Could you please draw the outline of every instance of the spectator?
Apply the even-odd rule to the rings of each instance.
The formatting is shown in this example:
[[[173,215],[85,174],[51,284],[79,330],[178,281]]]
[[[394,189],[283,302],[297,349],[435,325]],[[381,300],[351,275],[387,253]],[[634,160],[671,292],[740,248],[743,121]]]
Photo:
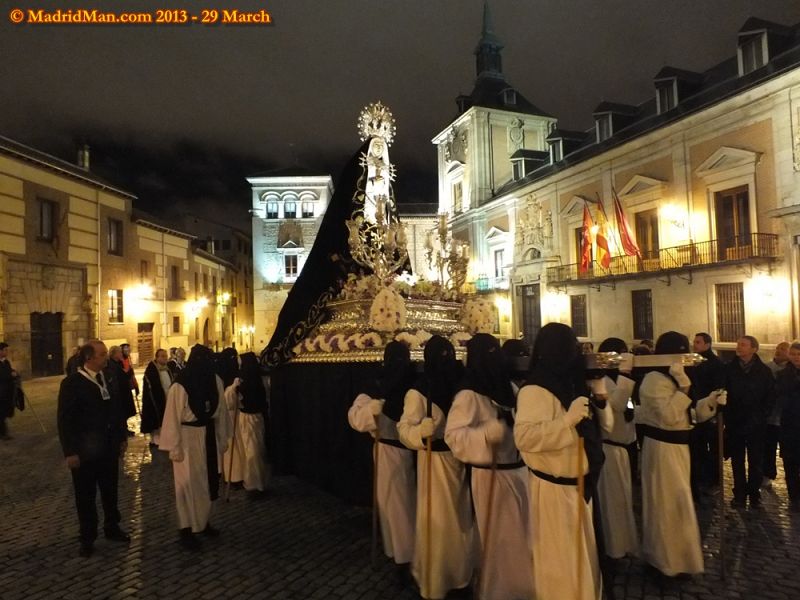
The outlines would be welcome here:
[[[732,506],[736,508],[745,508],[748,496],[751,509],[760,507],[760,485],[762,480],[766,423],[774,404],[774,378],[769,368],[762,362],[757,353],[759,344],[755,337],[746,335],[738,339],[735,359],[726,365],[726,386],[729,396],[725,417],[726,451],[731,457],[734,480]],[[747,473],[744,467],[747,462]]]
[[[0,440],[7,441],[12,439],[8,432],[8,428],[5,420],[12,417],[14,412],[14,396],[17,385],[18,375],[8,359],[8,344],[4,342],[0,342]]]
[[[781,423],[780,419],[781,409],[777,401],[768,417],[765,433],[765,443],[762,488],[770,489],[777,476],[776,454],[779,440]],[[767,365],[777,379],[778,374],[789,362],[790,342],[783,341],[776,346],[773,359]]]
[[[122,399],[122,409],[125,416],[126,420],[136,414],[136,406],[130,389],[129,376],[125,371],[123,364],[124,357],[121,346],[111,346],[108,352],[107,370],[113,375],[114,385],[119,386],[119,392]],[[132,430],[128,429],[126,434],[131,437],[136,434]]]
[[[794,513],[800,513],[800,343],[795,342],[789,348],[789,363],[778,373],[776,384],[778,403],[781,407],[781,414],[780,443],[790,504],[790,510]]]
[[[65,375],[69,375],[75,373],[81,365],[80,362],[80,346],[76,346],[72,348],[72,353],[66,364],[65,369]]]
[[[172,377],[167,365],[167,352],[163,349],[158,349],[155,354],[155,358],[147,367],[144,374],[140,431],[144,434],[149,433],[151,437],[150,446],[158,446],[161,426],[166,404],[166,396],[172,383]]]

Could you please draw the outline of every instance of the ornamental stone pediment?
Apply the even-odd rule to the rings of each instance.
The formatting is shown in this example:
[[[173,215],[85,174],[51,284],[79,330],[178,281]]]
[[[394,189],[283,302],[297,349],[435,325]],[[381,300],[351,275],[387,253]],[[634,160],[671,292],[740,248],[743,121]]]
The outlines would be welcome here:
[[[622,197],[624,196],[631,197],[643,195],[652,192],[661,192],[666,186],[666,181],[637,174],[632,177],[618,192],[618,196]]]
[[[739,169],[743,167],[749,170],[753,170],[759,159],[760,153],[738,148],[722,146],[701,163],[696,171],[697,176],[704,179],[710,178],[721,173],[727,173],[734,169]]]

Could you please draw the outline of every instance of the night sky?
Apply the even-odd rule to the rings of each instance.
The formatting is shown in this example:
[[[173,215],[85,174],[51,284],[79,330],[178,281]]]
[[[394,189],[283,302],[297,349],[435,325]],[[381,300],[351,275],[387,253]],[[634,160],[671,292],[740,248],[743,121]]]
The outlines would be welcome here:
[[[354,123],[364,104],[380,99],[392,109],[399,127],[391,158],[398,168],[397,196],[400,201],[436,201],[436,159],[431,140],[456,114],[455,96],[471,91],[475,76],[473,52],[481,30],[482,0],[222,0],[218,2],[152,1],[129,2],[0,0],[0,134],[72,161],[79,141],[91,144],[93,171],[138,194],[140,208],[161,213],[191,204],[212,205],[222,219],[245,214],[251,200],[244,175],[295,165],[335,175],[359,145]],[[508,81],[533,103],[559,119],[561,128],[584,129],[592,124],[591,110],[602,100],[638,104],[653,95],[652,78],[664,64],[700,72],[735,54],[737,31],[750,15],[791,26],[800,21],[800,4],[795,0],[491,0],[495,31],[504,43],[504,68]],[[10,8],[78,8],[120,11],[184,7],[197,16],[202,8],[267,9],[274,20],[269,26],[61,25],[11,24]]]

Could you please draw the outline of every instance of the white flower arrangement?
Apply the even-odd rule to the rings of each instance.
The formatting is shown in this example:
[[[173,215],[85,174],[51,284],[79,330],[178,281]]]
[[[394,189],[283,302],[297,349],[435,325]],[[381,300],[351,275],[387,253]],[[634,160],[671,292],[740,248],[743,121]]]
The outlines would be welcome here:
[[[329,342],[334,352],[347,352],[350,347],[348,340],[349,340],[349,336],[342,334],[335,334],[330,338]]]
[[[421,348],[433,335],[424,330],[418,330],[414,333],[408,332],[401,332],[395,336],[395,340],[403,343],[413,350]]]
[[[397,290],[388,287],[381,290],[375,297],[370,309],[369,326],[376,331],[392,332],[402,329],[406,326],[406,313],[405,302],[403,298]]]
[[[303,344],[305,351],[309,352],[313,352],[318,349],[315,343],[316,337],[309,337],[304,340]]]
[[[362,335],[359,341],[360,345],[358,347],[363,349],[366,348],[370,348],[379,347],[383,346],[383,341],[380,335],[374,332],[369,332]]]
[[[453,344],[454,348],[465,347],[472,335],[466,332],[456,332],[449,337],[450,342]]]
[[[493,308],[490,302],[482,298],[472,298],[467,301],[462,309],[461,318],[461,323],[465,325],[470,334],[481,333],[491,333],[495,321]]]
[[[438,281],[429,281],[421,277],[404,272],[397,276],[389,283],[389,287],[396,291],[405,298],[409,298],[425,300],[458,301],[460,296],[457,291],[443,287]],[[380,280],[374,274],[366,275],[358,275],[350,272],[338,296],[341,300],[358,300],[375,298],[378,293],[382,290],[383,286]]]
[[[329,353],[333,351],[333,347],[330,343],[330,339],[325,334],[321,334],[316,337],[315,342],[320,351]]]

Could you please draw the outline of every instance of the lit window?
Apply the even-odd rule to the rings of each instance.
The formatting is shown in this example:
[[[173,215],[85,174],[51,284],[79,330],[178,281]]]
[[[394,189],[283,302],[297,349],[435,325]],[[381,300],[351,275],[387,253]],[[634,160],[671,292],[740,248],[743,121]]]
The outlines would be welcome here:
[[[124,319],[123,306],[123,290],[119,289],[108,289],[109,305],[108,313],[109,315],[109,323],[122,323]]]
[[[292,201],[288,201],[290,202],[285,202],[284,207],[284,218],[291,219],[296,218],[296,203]]]
[[[298,256],[293,254],[288,254],[284,256],[285,274],[287,278],[292,278],[297,276],[298,262]]]

